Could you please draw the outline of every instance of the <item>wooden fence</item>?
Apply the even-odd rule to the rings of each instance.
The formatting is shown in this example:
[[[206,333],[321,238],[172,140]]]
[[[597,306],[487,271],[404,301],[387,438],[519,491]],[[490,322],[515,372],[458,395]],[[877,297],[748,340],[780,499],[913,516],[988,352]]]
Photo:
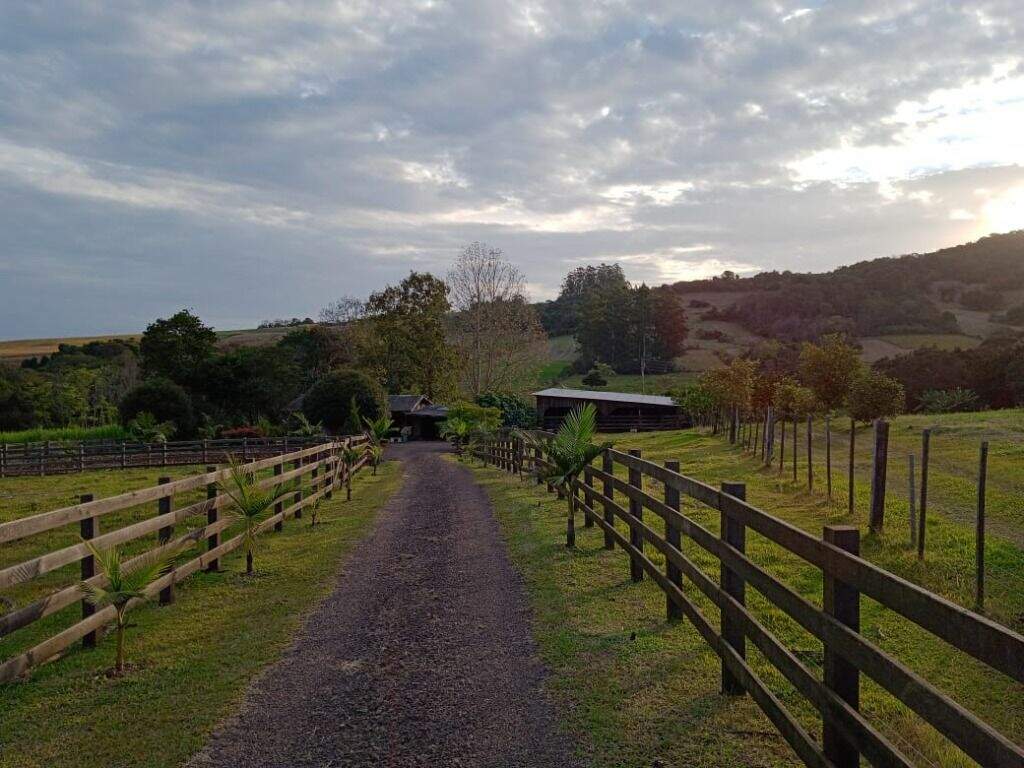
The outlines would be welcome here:
[[[582,511],[587,525],[602,528],[606,549],[620,548],[629,556],[631,578],[639,582],[646,574],[665,592],[668,618],[686,616],[721,660],[722,692],[728,694],[749,693],[807,766],[857,768],[862,756],[874,766],[912,766],[912,762],[859,710],[860,674],[866,675],[984,768],[1024,767],[1024,750],[859,632],[862,594],[1012,680],[1024,684],[1024,637],[859,558],[859,530],[845,526],[825,526],[822,540],[749,504],[742,484],[724,483],[719,490],[679,473],[678,461],[663,466],[642,459],[639,451],[621,452],[609,449],[603,453],[600,468],[590,465],[570,489],[571,508]],[[821,609],[746,556],[747,532],[753,532],[819,570],[824,583]],[[746,589],[749,585],[823,644],[824,662],[820,678],[746,607]],[[746,655],[747,639],[821,715],[822,741],[816,740],[754,670]],[[480,446],[477,456],[503,470],[522,473],[528,467],[550,467],[539,449],[528,449],[521,440],[509,438]],[[720,531],[718,536],[681,512],[681,497],[687,497],[720,513]],[[708,575],[694,563],[691,546],[697,546],[719,563],[717,578]],[[696,587],[720,613],[718,630],[688,593]],[[644,552],[648,544],[665,557],[665,570],[660,569]],[[644,490],[644,478],[662,485],[662,499]],[[664,522],[664,532],[656,531],[643,513],[650,511]],[[615,475],[616,465],[625,469],[628,480]],[[616,518],[626,525],[628,536],[615,527]]]
[[[325,442],[329,437],[322,435],[307,437],[217,439],[152,443],[124,440],[51,441],[31,443],[0,443],[0,477],[13,476],[62,474],[93,469],[124,469],[131,468],[205,464],[222,460],[227,455],[245,462],[278,455]]]
[[[230,498],[219,491],[219,483],[229,481],[230,470],[207,467],[206,473],[177,480],[162,477],[158,485],[96,500],[85,494],[78,504],[0,524],[0,546],[42,535],[67,540],[67,527],[79,523],[80,537],[103,549],[156,536],[137,549],[175,551],[185,546],[206,543],[205,552],[183,563],[176,563],[171,570],[148,587],[149,595],[159,594],[161,603],[173,602],[175,585],[200,570],[218,571],[220,559],[243,544],[241,534],[222,542],[221,536],[234,522],[230,516],[221,516],[221,510],[230,506]],[[95,645],[98,631],[115,618],[112,606],[98,611],[84,601],[78,578],[69,584],[69,571],[51,593],[0,615],[0,639],[4,639],[76,603],[81,603],[81,619],[55,634],[0,662],[0,683],[7,682],[64,651],[80,640],[86,648]],[[301,518],[303,511],[344,484],[347,472],[357,473],[369,460],[364,456],[350,471],[337,455],[343,443],[328,442],[244,464],[244,470],[256,477],[269,470],[272,474],[259,480],[260,487],[268,488],[287,483],[295,488],[289,504],[278,502],[271,516],[259,523],[260,530],[280,530],[288,518]],[[82,542],[62,546],[0,570],[0,591],[38,579],[79,562],[81,579],[103,584],[103,576],[95,573],[94,558]],[[103,516],[131,510],[135,512],[124,526],[100,533]],[[205,492],[205,498],[174,509],[175,496]],[[154,515],[139,514],[140,505],[154,504]],[[366,437],[348,438],[350,445],[364,445]],[[189,530],[179,534],[174,528],[184,523]],[[127,567],[144,554],[135,551]]]

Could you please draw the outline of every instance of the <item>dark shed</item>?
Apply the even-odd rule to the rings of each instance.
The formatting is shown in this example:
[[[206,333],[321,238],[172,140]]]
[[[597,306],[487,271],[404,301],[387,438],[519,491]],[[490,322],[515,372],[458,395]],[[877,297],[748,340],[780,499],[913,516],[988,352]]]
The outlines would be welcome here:
[[[671,397],[628,393],[608,392],[555,388],[550,388],[533,393],[536,398],[538,419],[543,429],[556,429],[568,413],[575,408],[587,403],[593,403],[597,410],[598,429],[603,432],[681,429],[691,426],[690,420]]]

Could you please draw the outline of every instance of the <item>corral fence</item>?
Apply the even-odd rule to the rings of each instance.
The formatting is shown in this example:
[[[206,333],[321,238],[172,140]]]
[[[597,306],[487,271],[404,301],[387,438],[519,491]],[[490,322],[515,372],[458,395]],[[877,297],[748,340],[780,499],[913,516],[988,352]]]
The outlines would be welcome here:
[[[11,681],[33,667],[58,656],[78,642],[93,648],[99,632],[114,619],[114,607],[96,610],[83,599],[80,580],[105,585],[105,576],[96,573],[95,559],[82,539],[103,550],[123,544],[131,548],[124,568],[157,550],[174,553],[185,547],[205,545],[205,551],[186,562],[176,562],[168,573],[154,581],[147,590],[150,596],[158,594],[161,605],[174,602],[174,586],[198,571],[217,572],[222,558],[244,544],[241,533],[222,542],[222,534],[235,523],[231,515],[221,514],[232,503],[219,484],[229,482],[231,470],[208,466],[205,473],[179,479],[161,478],[157,485],[98,500],[84,494],[77,505],[0,523],[0,552],[43,552],[0,569],[0,590],[22,589],[31,598],[21,607],[8,597],[12,609],[0,615],[0,642],[10,648],[25,631],[31,635],[27,647],[0,661],[0,684]],[[281,531],[288,518],[301,518],[303,511],[327,499],[370,461],[366,454],[350,468],[339,457],[341,447],[365,445],[366,437],[353,437],[341,442],[326,442],[241,465],[242,471],[256,479],[261,489],[280,486],[293,493],[277,502],[270,516],[258,524],[261,531]],[[42,631],[33,625],[76,604],[81,603],[81,614],[68,626],[61,626],[59,618],[49,620]],[[117,527],[101,532],[111,518]],[[80,573],[68,567],[80,563]],[[175,499],[182,500],[183,506],[175,507]],[[56,634],[38,638],[54,629]],[[41,543],[33,549],[34,538]]]
[[[846,526],[825,526],[821,540],[747,502],[745,485],[725,482],[717,489],[680,473],[678,462],[669,461],[663,466],[643,459],[638,450],[623,453],[609,448],[569,489],[567,543],[574,538],[574,513],[582,511],[586,525],[603,530],[605,549],[618,547],[628,555],[631,580],[638,582],[649,576],[665,594],[667,618],[686,617],[721,660],[722,693],[751,695],[806,766],[856,768],[862,758],[874,766],[911,766],[915,763],[860,708],[861,675],[865,675],[984,768],[1020,768],[1024,763],[1024,750],[860,632],[862,595],[869,598],[949,645],[983,663],[990,671],[1024,684],[1024,637],[874,565],[859,556],[859,530]],[[821,609],[748,557],[748,540],[753,534],[820,571],[823,587]],[[806,654],[789,647],[748,608],[748,586],[822,644],[823,662],[820,676],[809,668]],[[747,640],[820,715],[822,740],[815,739],[747,660]],[[550,467],[541,450],[511,436],[479,446],[475,455],[497,468],[522,474],[526,469]],[[681,510],[681,499],[690,499],[704,509],[718,512],[720,530],[717,535]],[[718,623],[707,617],[695,600],[694,588],[718,610]],[[718,573],[710,576],[696,564],[697,555],[718,562]],[[664,571],[647,556],[647,544],[665,557]],[[664,489],[661,499],[645,490],[645,480]],[[664,523],[663,531],[655,530],[645,512],[650,511]],[[618,519],[628,531],[628,537],[615,526]],[[627,479],[615,475],[616,466],[624,469]]]
[[[986,562],[986,540],[990,526],[987,516],[987,486],[989,482],[990,440],[979,440],[975,462],[960,462],[955,476],[944,477],[940,491],[959,493],[955,500],[936,499],[930,480],[934,468],[935,430],[929,426],[921,427],[918,446],[900,456],[890,442],[890,421],[877,418],[868,429],[860,428],[854,420],[809,415],[800,417],[780,413],[771,408],[756,414],[736,410],[726,418],[716,413],[699,415],[697,424],[725,437],[769,468],[777,468],[778,477],[824,493],[829,500],[845,505],[850,516],[865,511],[869,530],[879,534],[898,507],[906,516],[894,523],[907,532],[906,541],[922,562],[926,557],[928,516],[943,506],[958,522],[973,523],[974,545],[964,566],[974,570],[974,608],[985,609],[987,569],[999,569],[998,565]],[[1022,574],[999,571],[997,576],[1012,589],[1024,588]],[[864,487],[869,492],[866,510],[857,509],[857,487]],[[1012,445],[991,445],[995,449],[1014,450]],[[867,460],[866,478],[861,470]]]
[[[275,456],[319,444],[332,439],[325,435],[300,437],[212,439],[187,441],[147,442],[123,440],[52,441],[29,443],[0,443],[0,477],[13,476],[64,474],[94,469],[120,469],[205,464],[223,459],[225,455],[244,462]]]

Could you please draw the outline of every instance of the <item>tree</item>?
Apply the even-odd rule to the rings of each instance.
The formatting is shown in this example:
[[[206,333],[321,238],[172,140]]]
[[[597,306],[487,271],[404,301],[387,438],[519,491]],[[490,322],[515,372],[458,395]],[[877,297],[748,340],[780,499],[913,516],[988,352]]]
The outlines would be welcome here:
[[[476,404],[488,408],[498,408],[501,413],[501,425],[505,427],[517,427],[524,428],[533,426],[536,422],[536,410],[519,395],[510,393],[486,392],[475,399]]]
[[[187,384],[199,365],[212,356],[217,337],[214,331],[203,324],[199,318],[186,308],[167,319],[158,319],[148,326],[141,339],[140,346],[143,362],[143,371],[146,376],[164,377],[180,384]]]
[[[525,280],[518,268],[505,260],[502,251],[474,241],[464,249],[448,276],[452,304],[457,313],[454,319],[455,342],[463,363],[463,386],[475,397],[488,390],[510,388],[534,370],[546,351],[546,336],[535,311],[525,300]]]
[[[818,401],[813,390],[800,384],[795,380],[789,377],[785,377],[774,384],[773,395],[773,404],[778,415],[787,418],[796,418],[814,413],[818,408]]]
[[[879,372],[864,368],[854,379],[849,390],[847,406],[851,417],[856,421],[869,422],[879,418],[894,416],[902,412],[905,406],[905,392],[903,386],[897,381]]]
[[[147,587],[167,571],[176,552],[173,548],[152,550],[140,556],[129,564],[122,562],[120,554],[115,546],[105,550],[97,548],[92,542],[84,541],[107,583],[104,587],[86,580],[80,583],[80,588],[87,602],[97,608],[113,607],[115,611],[116,651],[114,672],[117,676],[124,674],[124,636],[127,628],[126,615],[132,606],[148,599]]]
[[[349,296],[344,296],[329,304],[320,311],[320,322],[329,325],[344,325],[359,320],[366,314],[366,304],[362,300]]]
[[[302,408],[303,412],[310,421],[323,423],[327,429],[336,433],[346,422],[354,399],[360,414],[371,414],[375,418],[389,413],[386,396],[379,384],[362,372],[349,369],[338,369],[328,374],[315,384],[305,395]]]
[[[254,571],[254,554],[258,544],[263,515],[290,491],[279,484],[268,490],[261,489],[260,483],[247,468],[232,459],[229,466],[229,482],[219,482],[220,488],[231,500],[231,514],[244,525],[242,536],[242,544],[246,552],[246,573],[251,576]]]
[[[800,355],[800,371],[803,382],[814,391],[824,410],[832,411],[841,406],[845,400],[851,384],[863,366],[857,349],[847,343],[843,336],[832,334],[824,337],[819,344],[803,343]]]
[[[195,418],[191,401],[185,390],[180,386],[169,380],[161,378],[154,378],[143,382],[128,393],[120,404],[119,409],[122,423],[126,425],[142,413],[147,412],[153,416],[157,422],[171,422],[174,426],[176,435],[184,438],[191,437],[195,428]]]
[[[447,285],[428,273],[411,272],[398,286],[391,286],[371,295],[367,303],[367,315],[372,319],[377,343],[369,353],[374,367],[379,373],[390,393],[415,391],[433,399],[452,395],[456,390],[457,358],[454,350],[447,340],[446,330],[447,316],[450,309]]]
[[[571,486],[586,466],[612,444],[608,443],[598,445],[593,442],[597,432],[596,423],[596,407],[589,403],[584,406],[575,408],[567,415],[555,436],[541,439],[526,433],[520,433],[520,437],[527,443],[542,449],[549,464],[548,468],[540,470],[542,480],[563,490],[568,500],[566,546],[570,548],[575,546],[575,514],[576,492]]]
[[[682,354],[689,331],[684,307],[677,295],[669,289],[661,288],[653,291],[653,334],[656,345],[655,357],[669,360]]]
[[[261,416],[275,418],[284,414],[288,406],[303,390],[304,376],[289,350],[278,346],[255,348],[240,348],[212,358],[202,364],[193,377],[193,393],[199,410],[211,409],[227,420],[241,420],[254,424]]]
[[[597,387],[602,387],[607,386],[608,382],[605,372],[595,365],[595,367],[591,368],[587,375],[582,378],[581,383],[588,386]]]
[[[344,329],[326,325],[316,325],[290,331],[277,345],[286,350],[302,374],[303,380],[307,385],[317,380],[334,368],[346,365],[351,365],[354,361],[354,350],[346,342]]]

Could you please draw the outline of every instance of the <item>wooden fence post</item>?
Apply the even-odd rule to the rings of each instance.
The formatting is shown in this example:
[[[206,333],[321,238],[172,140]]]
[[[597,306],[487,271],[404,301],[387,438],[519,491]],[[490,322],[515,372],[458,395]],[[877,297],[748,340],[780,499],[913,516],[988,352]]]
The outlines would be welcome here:
[[[592,468],[589,464],[584,467],[583,477],[584,487],[584,502],[585,506],[584,513],[584,528],[590,528],[594,526],[594,522],[593,517],[588,510],[592,510],[594,506],[593,497],[593,479]]]
[[[280,515],[283,511],[283,501],[280,497],[275,504],[273,514],[276,515]],[[273,468],[273,476],[280,476],[283,472],[283,467],[282,463],[276,463]],[[274,531],[279,532],[283,530],[283,514],[280,519],[274,524]]]
[[[332,499],[335,481],[338,476],[337,469],[338,457],[336,449],[332,442],[332,447],[327,450],[327,458],[330,463],[325,466],[325,499],[329,501]]]
[[[984,610],[985,588],[985,525],[986,503],[987,468],[989,449],[988,441],[982,441],[980,449],[978,484],[976,530],[976,609],[980,612]]]
[[[643,507],[641,503],[631,497],[628,504],[630,517],[630,544],[642,554],[644,547],[644,540],[634,522],[643,520]],[[631,552],[630,563],[630,574],[632,582],[641,582],[644,577],[643,567],[638,557]],[[642,489],[642,473],[637,469],[630,467],[628,471],[628,480],[630,487]],[[641,451],[637,449],[629,449],[629,455],[636,458],[641,458]]]
[[[614,471],[614,463],[609,450],[605,450],[602,455],[602,471],[609,477],[603,480],[602,494],[608,501],[603,502],[604,514],[604,520],[608,526],[614,526],[614,513],[611,504],[614,497],[614,485],[610,478]],[[607,550],[614,550],[614,537],[605,529],[604,536],[604,548]]]
[[[831,417],[826,415],[825,420],[826,463],[826,473],[827,497],[830,501],[833,495],[832,472],[832,446]]]
[[[875,533],[883,532],[884,524],[888,447],[889,423],[882,418],[875,421],[875,442],[874,446],[870,512],[869,523],[870,530]]]
[[[665,526],[665,537],[667,544],[682,552],[681,530],[666,519]],[[678,512],[680,511],[680,493],[677,489],[665,484],[664,491],[664,503],[670,508]],[[666,559],[666,576],[671,583],[682,589],[682,574],[679,568]],[[666,594],[666,615],[668,620],[682,619],[682,612],[678,605]],[[674,460],[669,460],[664,463],[665,468],[670,472],[679,473],[680,463]]]
[[[207,511],[207,525],[211,525],[219,521],[219,510],[212,502]],[[220,545],[221,539],[220,532],[209,535],[207,538],[207,550],[212,551]],[[218,495],[218,486],[216,482],[212,482],[207,485],[207,499],[212,501],[216,499]],[[206,571],[212,573],[219,572],[220,568],[220,563],[219,559],[213,559],[207,566]],[[216,471],[218,467],[212,466],[206,466],[206,472],[211,473]]]
[[[203,438],[202,443],[202,461],[205,465],[209,461],[208,456],[208,440]]]
[[[126,469],[127,465],[127,458],[126,443],[123,439],[121,442],[121,469]]]
[[[793,416],[793,424],[792,469],[793,482],[796,483],[798,478],[798,453],[799,437],[798,420],[796,415]]]
[[[813,492],[813,485],[814,481],[813,472],[813,416],[808,414],[807,421],[807,448],[806,453],[808,484],[808,488],[809,492]]]
[[[318,481],[319,471],[319,462],[321,458],[321,453],[317,452],[312,455],[311,459],[311,463],[313,463],[313,468],[310,474],[310,495],[315,496],[321,487]]]
[[[6,477],[8,446],[6,442],[0,444],[0,478]]]
[[[246,463],[248,460],[248,437],[243,437],[243,463]]]
[[[745,553],[745,526],[721,511],[720,516],[720,537],[724,543],[741,553]],[[721,631],[723,640],[735,650],[741,658],[745,658],[745,635],[741,624],[736,622],[724,608],[721,612]],[[720,584],[723,590],[740,604],[745,606],[745,582],[737,574],[727,567],[723,561],[720,566]],[[723,660],[721,672],[722,693],[728,695],[741,695],[745,692],[742,683],[727,669]],[[721,491],[742,501],[746,501],[746,486],[742,483],[722,482]]]
[[[167,442],[165,441],[161,444],[162,448],[162,466],[166,467],[168,463],[168,453]]]
[[[99,519],[95,517],[88,517],[80,521],[80,535],[83,540],[91,540],[99,534]],[[95,557],[91,554],[81,559],[81,580],[84,581],[96,575]],[[82,648],[95,648],[97,640],[97,633],[95,629],[82,636]],[[95,606],[82,598],[81,605],[81,614],[83,620],[95,614]],[[94,501],[94,494],[82,494],[79,500],[82,504]]]
[[[918,519],[918,532],[917,543],[919,560],[923,560],[925,552],[928,481],[930,457],[930,444],[931,428],[925,428],[922,433],[922,460],[921,471],[920,504]]]
[[[80,472],[84,471],[85,467],[85,449],[84,442],[80,441],[78,447],[78,471]]]
[[[848,464],[848,513],[852,516],[854,512],[855,504],[855,449],[856,423],[855,419],[851,418],[850,423],[849,451]]]
[[[781,476],[784,470],[786,439],[786,420],[784,415],[779,421],[781,426],[779,446],[779,475]]]
[[[915,457],[912,453],[908,455],[908,496],[910,546],[915,548],[916,544],[917,529],[916,516],[916,476]]]
[[[303,479],[301,475],[297,479],[296,491],[293,495],[293,504],[295,507],[294,518],[299,520],[302,516],[302,510],[300,505],[303,498],[303,489],[302,491]],[[295,471],[301,469],[303,465],[303,459],[299,458],[293,462]]]
[[[173,580],[171,584],[160,591],[159,602],[160,605],[167,605],[173,603],[175,599],[175,590]],[[172,512],[172,499],[170,495],[161,497],[158,501],[157,515],[163,515]],[[158,538],[160,545],[164,545],[170,541],[174,532],[174,525],[163,526],[159,529]],[[171,478],[167,477],[159,477],[158,484],[170,484]]]
[[[857,590],[829,574],[824,572],[823,593],[823,610],[856,633],[860,633],[860,596]],[[855,710],[859,710],[859,671],[856,667],[825,643],[823,665],[823,680],[825,685]],[[823,745],[825,756],[838,768],[857,768],[859,764],[859,755],[855,747],[843,737],[831,723],[830,718],[823,718]],[[854,526],[825,526],[823,533],[824,541],[855,556],[859,556],[859,530]]]

